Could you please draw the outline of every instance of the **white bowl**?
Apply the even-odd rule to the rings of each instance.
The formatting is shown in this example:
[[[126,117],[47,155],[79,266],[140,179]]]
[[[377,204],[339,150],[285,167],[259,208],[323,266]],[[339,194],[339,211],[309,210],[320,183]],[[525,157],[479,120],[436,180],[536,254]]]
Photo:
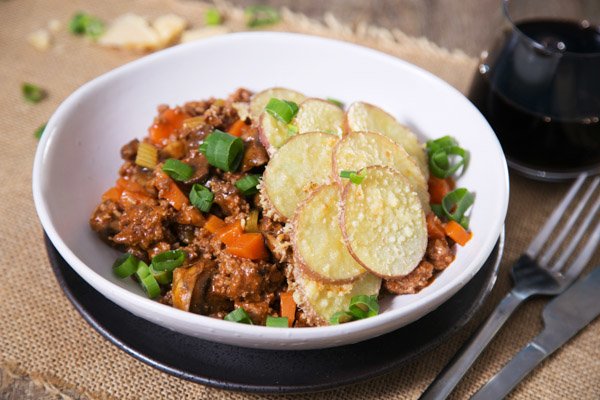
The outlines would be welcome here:
[[[307,349],[328,347],[357,342],[397,329],[429,313],[453,295],[475,275],[491,252],[503,226],[508,202],[508,176],[505,159],[494,133],[484,118],[464,96],[440,79],[408,63],[373,50],[342,42],[294,34],[274,33],[241,33],[227,35],[171,48],[148,56],[107,73],[82,86],[64,101],[51,118],[37,150],[33,173],[33,189],[36,208],[44,229],[60,253],[78,274],[107,298],[136,315],[175,331],[213,341],[242,346],[272,349]],[[471,151],[471,162],[468,170],[458,183],[477,193],[470,224],[475,236],[464,248],[459,248],[456,260],[431,285],[415,295],[396,296],[384,303],[383,312],[375,317],[342,325],[300,329],[279,329],[233,323],[185,312],[148,299],[133,281],[117,279],[110,270],[117,252],[102,242],[89,227],[88,220],[104,190],[114,184],[120,163],[119,148],[131,139],[145,136],[158,104],[180,104],[191,100],[225,96],[241,86],[257,91],[271,86],[286,86],[312,96],[337,98],[348,103],[359,100],[377,104],[414,129],[422,140],[448,135],[456,137],[460,144]]]

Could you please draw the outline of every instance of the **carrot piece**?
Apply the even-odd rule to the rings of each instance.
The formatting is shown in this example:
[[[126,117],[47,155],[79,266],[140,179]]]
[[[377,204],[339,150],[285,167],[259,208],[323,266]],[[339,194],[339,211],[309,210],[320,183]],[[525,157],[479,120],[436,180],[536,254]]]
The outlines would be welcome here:
[[[153,144],[162,146],[166,145],[167,140],[171,134],[172,134],[183,125],[183,121],[188,118],[188,115],[180,110],[168,108],[161,113],[149,129],[149,136],[150,140]]]
[[[430,175],[428,182],[428,188],[430,196],[430,204],[441,204],[443,198],[452,190],[450,183],[447,179],[441,179]]]
[[[240,119],[233,123],[231,127],[229,128],[228,133],[232,135],[237,137],[241,136],[243,132],[246,125],[244,121]]]
[[[118,187],[110,187],[102,196],[102,201],[105,201],[110,200],[114,202],[118,202],[120,200],[121,194],[124,190]]]
[[[116,182],[116,186],[122,190],[126,190],[132,192],[138,193],[145,194],[147,193],[144,187],[135,181],[131,179],[122,177],[119,177]]]
[[[263,236],[259,233],[244,233],[235,239],[231,244],[227,246],[226,251],[230,254],[240,257],[254,260],[263,259],[268,256],[265,246]]]
[[[428,236],[433,239],[444,239],[446,235],[443,224],[439,219],[434,213],[429,213],[426,217],[426,224],[427,228]]]
[[[226,225],[224,221],[216,216],[211,214],[208,218],[204,226],[206,230],[207,230],[212,233],[214,233],[218,230],[222,228]]]
[[[127,190],[122,190],[120,198],[120,203],[124,206],[133,205],[145,202],[151,199],[151,197],[143,193],[140,193]]]
[[[189,205],[189,201],[187,196],[182,192],[174,181],[170,178],[165,175],[165,179],[168,179],[168,183],[165,188],[159,191],[159,197],[160,197],[166,200],[177,210],[181,210],[184,205]]]
[[[293,298],[293,292],[284,292],[280,294],[280,303],[281,317],[288,317],[288,327],[292,327],[295,319],[296,309],[296,304]]]
[[[235,244],[237,240],[243,233],[243,229],[240,220],[238,220],[233,223],[226,225],[218,230],[214,233],[217,238],[228,246]]]
[[[472,236],[472,232],[468,232],[458,223],[454,221],[449,221],[445,227],[445,231],[448,237],[452,239],[457,243],[462,246],[463,246],[470,240]]]

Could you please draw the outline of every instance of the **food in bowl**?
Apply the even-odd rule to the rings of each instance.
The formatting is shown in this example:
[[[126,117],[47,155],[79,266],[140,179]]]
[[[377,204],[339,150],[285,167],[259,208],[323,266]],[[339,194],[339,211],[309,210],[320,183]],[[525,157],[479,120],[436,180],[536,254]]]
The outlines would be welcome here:
[[[104,241],[123,252],[112,267],[116,276],[136,279],[150,297],[182,310],[231,321],[281,327],[307,327],[341,323],[377,315],[379,296],[417,293],[453,262],[456,243],[464,245],[470,238],[466,213],[473,202],[473,195],[463,188],[455,189],[453,176],[466,168],[469,154],[448,136],[421,145],[414,134],[377,106],[356,101],[345,111],[338,102],[306,97],[297,91],[275,87],[255,94],[240,88],[226,99],[193,101],[177,107],[160,106],[148,134],[142,141],[135,139],[121,147],[123,162],[115,186],[106,190],[89,223]]]

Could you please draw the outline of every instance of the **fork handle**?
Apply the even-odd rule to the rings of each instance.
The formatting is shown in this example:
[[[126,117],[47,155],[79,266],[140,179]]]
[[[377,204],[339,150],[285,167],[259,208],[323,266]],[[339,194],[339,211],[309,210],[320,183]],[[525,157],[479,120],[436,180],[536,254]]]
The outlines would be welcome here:
[[[425,391],[420,398],[420,400],[437,400],[446,399],[485,348],[508,319],[518,307],[527,297],[515,293],[511,290],[502,300],[490,315],[474,336],[465,344]]]

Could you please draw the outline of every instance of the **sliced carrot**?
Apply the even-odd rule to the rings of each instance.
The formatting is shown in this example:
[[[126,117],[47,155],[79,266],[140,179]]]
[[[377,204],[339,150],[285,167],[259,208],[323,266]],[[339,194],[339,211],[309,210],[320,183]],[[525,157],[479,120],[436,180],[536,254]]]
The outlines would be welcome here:
[[[228,133],[232,135],[237,137],[241,136],[243,132],[246,127],[246,125],[244,121],[240,119],[233,123],[231,127],[229,128]]]
[[[449,237],[457,243],[462,246],[463,246],[470,240],[472,236],[472,232],[468,232],[458,223],[454,221],[449,221],[445,226],[445,231],[448,237]]]
[[[167,187],[160,190],[159,193],[159,197],[164,199],[168,201],[176,210],[181,210],[184,205],[189,205],[189,200],[187,196],[182,192],[174,181],[171,178],[167,177],[168,181]]]
[[[245,233],[236,238],[231,244],[227,246],[226,251],[230,254],[240,257],[254,260],[265,259],[268,255],[265,246],[262,234],[258,233]]]
[[[428,181],[428,186],[430,197],[430,204],[441,204],[443,198],[452,190],[450,183],[447,179],[442,179],[432,176],[431,175]]]
[[[238,220],[233,223],[226,225],[218,230],[214,233],[216,237],[228,246],[234,244],[243,233],[243,229],[240,220]]]
[[[293,292],[284,292],[280,294],[280,303],[281,317],[288,317],[288,327],[292,327],[295,319],[296,311],[296,304],[293,298]]]
[[[102,201],[105,201],[110,200],[114,202],[118,202],[120,200],[121,194],[124,190],[118,187],[110,187],[102,196]]]
[[[216,216],[211,214],[208,218],[204,226],[206,230],[207,230],[212,233],[214,233],[218,230],[222,228],[226,225],[224,221]]]
[[[151,197],[145,194],[141,193],[134,192],[127,190],[123,190],[120,197],[120,203],[125,207],[133,205],[138,204],[151,200]]]
[[[162,146],[166,145],[167,140],[171,134],[172,134],[183,125],[183,121],[188,118],[188,115],[181,110],[168,108],[162,112],[149,129],[149,136],[150,140],[153,144]]]
[[[439,219],[434,213],[429,213],[426,217],[426,221],[428,236],[433,239],[444,239],[446,235],[442,222]]]
[[[116,184],[117,188],[118,188],[132,192],[145,194],[147,193],[144,187],[132,179],[121,177],[117,180]]]

